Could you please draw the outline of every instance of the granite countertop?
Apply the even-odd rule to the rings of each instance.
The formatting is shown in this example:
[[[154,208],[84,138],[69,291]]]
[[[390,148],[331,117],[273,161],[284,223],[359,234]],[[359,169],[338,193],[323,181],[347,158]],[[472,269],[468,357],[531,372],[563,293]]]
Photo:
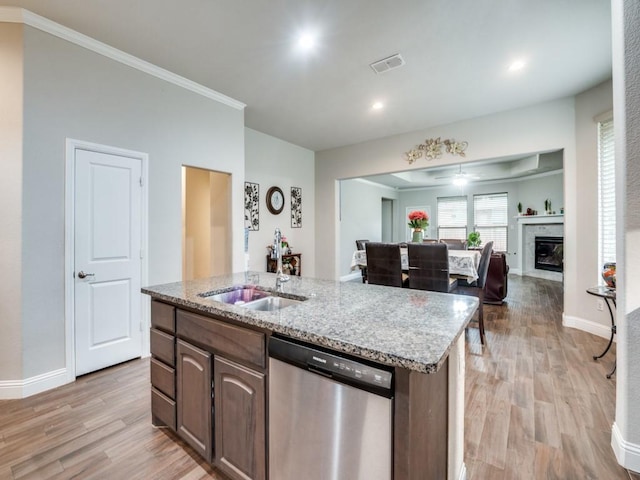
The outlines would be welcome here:
[[[241,323],[267,329],[274,332],[388,365],[401,367],[425,373],[434,373],[444,363],[451,347],[465,328],[478,305],[478,299],[474,297],[349,282],[339,282],[292,276],[284,286],[284,297],[306,297],[307,301],[275,311],[256,311],[207,299],[200,294],[223,290],[234,285],[256,285],[265,290],[275,291],[275,274],[262,272],[248,272],[220,276],[197,280],[145,287],[141,291],[158,300],[231,319]]]

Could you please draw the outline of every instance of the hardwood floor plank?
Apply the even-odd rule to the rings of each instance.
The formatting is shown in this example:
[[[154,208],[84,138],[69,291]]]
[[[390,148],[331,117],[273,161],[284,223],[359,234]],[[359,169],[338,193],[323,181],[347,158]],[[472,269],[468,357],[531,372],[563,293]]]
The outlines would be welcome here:
[[[488,345],[480,352],[477,345],[467,346],[466,394],[465,459],[469,479],[575,479],[594,478],[612,480],[628,480],[631,474],[618,465],[611,447],[611,428],[615,412],[615,375],[610,381],[605,378],[614,359],[615,345],[604,361],[594,362],[591,356],[604,350],[608,340],[574,329],[562,327],[562,283],[526,277],[509,276],[509,293],[503,306],[491,306],[491,320],[486,322]],[[491,408],[497,386],[511,390],[499,393],[503,398],[511,394],[511,406],[501,411]],[[505,446],[499,429],[508,430],[508,439]],[[481,402],[484,398],[486,413],[483,422]],[[503,455],[495,450],[504,450]]]

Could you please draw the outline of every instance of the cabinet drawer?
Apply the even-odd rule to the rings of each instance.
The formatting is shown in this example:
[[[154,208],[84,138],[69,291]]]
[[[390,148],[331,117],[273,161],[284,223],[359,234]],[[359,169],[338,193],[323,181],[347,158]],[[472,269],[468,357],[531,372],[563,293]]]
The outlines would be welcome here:
[[[166,331],[166,332],[175,333],[175,307],[152,299],[151,306],[151,326],[158,329]]]
[[[177,333],[180,337],[185,338],[194,343],[212,348],[215,352],[224,354],[229,357],[255,365],[264,369],[266,365],[265,352],[265,334],[239,327],[211,318],[179,310],[177,310]]]
[[[152,358],[151,361],[151,384],[157,389],[175,401],[175,369],[170,367],[159,361]]]
[[[152,419],[154,425],[162,424],[166,425],[175,431],[176,429],[176,402],[166,396],[159,391],[152,387],[151,390],[151,399]]]
[[[154,328],[151,328],[150,335],[150,350],[153,356],[161,360],[165,363],[173,367],[175,366],[175,353],[174,351],[175,337],[160,331]]]

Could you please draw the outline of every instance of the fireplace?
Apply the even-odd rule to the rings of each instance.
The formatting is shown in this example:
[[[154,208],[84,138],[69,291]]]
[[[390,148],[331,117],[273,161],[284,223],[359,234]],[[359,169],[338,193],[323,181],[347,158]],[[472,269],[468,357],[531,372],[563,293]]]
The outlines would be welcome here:
[[[537,269],[558,272],[563,272],[563,237],[555,237],[535,236],[535,268]]]

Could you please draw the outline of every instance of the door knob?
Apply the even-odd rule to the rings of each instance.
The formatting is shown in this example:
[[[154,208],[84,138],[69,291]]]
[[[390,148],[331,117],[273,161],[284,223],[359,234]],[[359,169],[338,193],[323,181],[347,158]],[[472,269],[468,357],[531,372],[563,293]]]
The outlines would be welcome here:
[[[84,271],[80,271],[78,274],[78,277],[82,279],[87,278],[85,277],[95,276],[95,274],[93,273],[85,273]]]

